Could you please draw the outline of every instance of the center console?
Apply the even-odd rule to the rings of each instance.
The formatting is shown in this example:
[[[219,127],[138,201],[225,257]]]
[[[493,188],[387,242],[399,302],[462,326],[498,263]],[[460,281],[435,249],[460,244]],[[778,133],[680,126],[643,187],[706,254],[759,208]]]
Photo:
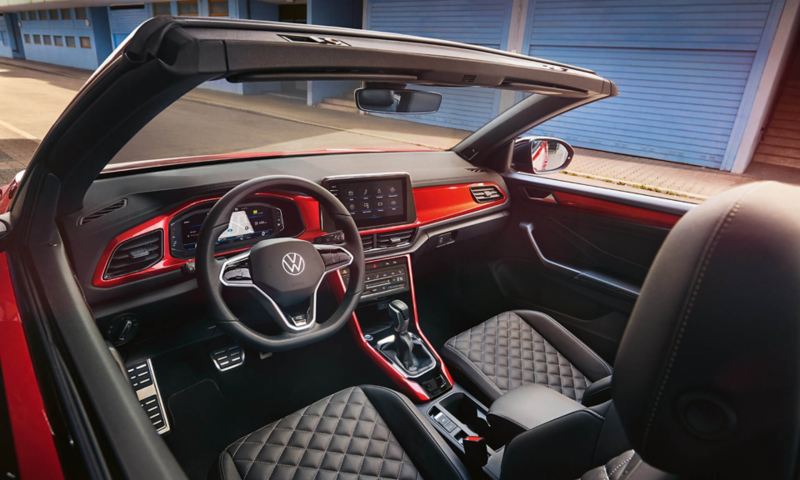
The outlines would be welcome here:
[[[452,388],[453,382],[442,360],[424,336],[418,323],[410,255],[404,255],[368,261],[365,265],[365,281],[360,303],[353,315],[352,326],[358,344],[407,394],[419,401],[431,400]],[[338,198],[348,210],[363,235],[395,231],[401,225],[414,225],[417,220],[410,176],[406,173],[392,173],[383,175],[328,177],[321,184]],[[342,294],[350,278],[349,269],[338,271],[338,281],[334,282],[337,293]],[[323,241],[337,242],[336,233],[327,235]],[[327,223],[323,217],[323,226]]]
[[[353,315],[352,328],[358,344],[375,363],[391,377],[403,391],[418,401],[428,401],[452,389],[453,381],[446,367],[421,330],[418,322],[410,255],[367,261],[364,291],[359,305]],[[339,280],[336,284],[338,293],[342,294],[349,278],[348,269],[339,272]]]

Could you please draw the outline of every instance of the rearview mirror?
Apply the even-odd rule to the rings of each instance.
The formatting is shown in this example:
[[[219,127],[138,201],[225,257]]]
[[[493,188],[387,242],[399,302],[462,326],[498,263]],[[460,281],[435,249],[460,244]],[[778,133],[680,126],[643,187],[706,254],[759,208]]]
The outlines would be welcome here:
[[[441,104],[442,96],[437,93],[406,89],[368,88],[362,88],[355,91],[355,101],[359,110],[372,113],[432,113],[438,111]]]
[[[519,171],[537,174],[552,173],[566,168],[573,158],[574,150],[568,143],[561,139],[546,137],[529,137],[515,140],[512,162],[514,168]]]

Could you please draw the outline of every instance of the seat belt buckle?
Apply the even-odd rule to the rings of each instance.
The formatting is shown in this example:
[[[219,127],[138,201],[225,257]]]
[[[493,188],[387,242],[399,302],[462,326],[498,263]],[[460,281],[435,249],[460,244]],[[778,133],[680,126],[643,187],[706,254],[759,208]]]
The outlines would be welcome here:
[[[480,436],[467,436],[461,441],[464,448],[464,462],[470,472],[474,475],[479,474],[488,461],[488,452],[486,440]]]

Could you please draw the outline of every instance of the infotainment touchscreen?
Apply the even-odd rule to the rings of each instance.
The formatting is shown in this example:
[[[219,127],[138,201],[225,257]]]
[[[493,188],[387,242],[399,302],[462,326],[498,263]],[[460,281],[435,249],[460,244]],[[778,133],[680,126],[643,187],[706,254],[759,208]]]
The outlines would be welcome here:
[[[413,214],[407,198],[409,181],[405,175],[395,177],[379,177],[364,179],[344,179],[326,182],[327,187],[344,205],[348,210],[359,228],[380,226],[406,223]]]

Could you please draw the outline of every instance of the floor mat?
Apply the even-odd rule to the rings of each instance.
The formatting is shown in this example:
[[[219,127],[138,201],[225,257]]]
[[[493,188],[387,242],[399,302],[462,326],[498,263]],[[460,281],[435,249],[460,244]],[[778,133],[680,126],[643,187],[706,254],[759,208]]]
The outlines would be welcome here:
[[[205,479],[224,448],[231,443],[231,438],[235,439],[248,432],[244,420],[238,413],[235,402],[223,395],[216,382],[210,379],[206,379],[171,395],[167,402],[173,429],[165,438],[173,453],[189,478]]]
[[[193,479],[206,479],[209,471],[223,449],[238,438],[343,388],[363,384],[374,384],[393,387],[388,378],[356,347],[350,331],[344,329],[332,338],[303,348],[274,354],[264,359],[256,351],[246,350],[246,361],[243,366],[221,373],[213,367],[208,352],[220,346],[195,345],[157,357],[154,362],[161,392],[166,396],[173,429],[164,438],[189,477]]]

